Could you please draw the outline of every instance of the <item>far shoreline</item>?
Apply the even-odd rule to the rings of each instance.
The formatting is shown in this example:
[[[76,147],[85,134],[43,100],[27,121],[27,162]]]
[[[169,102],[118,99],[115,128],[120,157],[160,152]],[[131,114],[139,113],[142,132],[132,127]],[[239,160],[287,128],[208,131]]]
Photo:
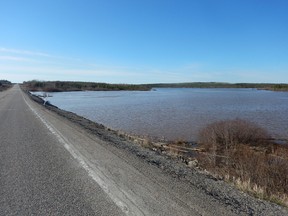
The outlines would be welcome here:
[[[167,83],[145,84],[119,84],[99,83],[95,82],[65,81],[41,81],[33,80],[31,81],[23,82],[22,86],[27,90],[33,92],[37,91],[50,92],[60,92],[83,91],[150,91],[156,88],[212,88],[216,89],[223,88],[231,88],[246,89],[250,88],[259,90],[263,90],[284,92],[288,92],[288,84],[284,83],[237,83],[215,82],[198,82],[176,83]]]

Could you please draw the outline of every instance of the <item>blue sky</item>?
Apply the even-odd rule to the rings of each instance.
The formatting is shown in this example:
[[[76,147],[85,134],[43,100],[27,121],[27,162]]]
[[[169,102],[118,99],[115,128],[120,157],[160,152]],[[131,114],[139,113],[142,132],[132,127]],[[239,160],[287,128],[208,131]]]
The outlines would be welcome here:
[[[288,0],[80,0],[0,0],[0,79],[7,79],[17,83],[33,79],[44,80],[72,80],[117,83],[157,83],[213,81],[226,82],[261,82],[288,83]]]

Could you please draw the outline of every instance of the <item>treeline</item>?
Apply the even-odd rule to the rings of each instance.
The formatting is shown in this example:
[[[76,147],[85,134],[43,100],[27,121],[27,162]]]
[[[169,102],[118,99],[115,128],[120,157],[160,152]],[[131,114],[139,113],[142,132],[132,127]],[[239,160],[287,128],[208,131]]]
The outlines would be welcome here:
[[[0,91],[6,90],[7,89],[11,87],[12,85],[12,83],[10,81],[6,80],[0,80]]]
[[[288,84],[276,84],[266,87],[265,87],[262,89],[277,91],[288,91]]]
[[[32,91],[60,92],[65,91],[81,91],[85,90],[98,91],[118,91],[125,90],[127,91],[132,90],[147,91],[153,88],[252,88],[265,90],[280,91],[288,91],[288,84],[260,83],[235,83],[213,82],[200,82],[178,83],[167,83],[145,84],[140,85],[122,84],[114,84],[91,82],[82,82],[60,81],[43,81],[33,80],[31,81],[23,82],[23,85],[27,90]],[[3,83],[8,82],[11,84],[9,81],[3,80]],[[0,84],[1,87],[1,81]]]
[[[12,83],[10,81],[6,80],[0,80],[0,85],[12,85]]]
[[[150,87],[142,85],[119,84],[98,83],[92,82],[81,82],[59,81],[41,81],[33,80],[31,81],[23,82],[22,86],[28,90],[29,91],[38,91],[53,92],[74,91],[83,91],[87,90],[92,91],[132,91],[130,90],[146,91],[150,90]]]
[[[215,82],[191,82],[189,83],[174,83],[164,84],[160,83],[156,84],[147,84],[146,86],[150,88],[252,88],[269,90],[280,91],[288,91],[288,84],[283,84],[263,83],[235,83]]]

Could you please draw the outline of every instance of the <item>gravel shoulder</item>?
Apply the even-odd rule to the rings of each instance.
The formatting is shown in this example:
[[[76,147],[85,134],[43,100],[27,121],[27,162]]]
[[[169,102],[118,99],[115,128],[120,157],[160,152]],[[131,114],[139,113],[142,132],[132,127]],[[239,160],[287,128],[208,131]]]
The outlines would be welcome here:
[[[102,173],[104,180],[111,181],[116,185],[116,195],[122,191],[130,202],[129,206],[136,206],[135,212],[139,211],[142,215],[272,215],[288,215],[287,209],[272,203],[257,199],[239,191],[223,181],[213,177],[204,172],[189,168],[179,161],[173,160],[166,156],[142,147],[118,135],[116,131],[110,130],[104,126],[96,123],[70,112],[65,111],[50,105],[43,106],[43,100],[28,93],[24,96],[30,105],[41,116],[61,134],[63,139],[72,144],[75,152],[85,156],[85,163],[98,172]],[[82,140],[81,143],[75,141]],[[111,196],[115,195],[113,191]]]

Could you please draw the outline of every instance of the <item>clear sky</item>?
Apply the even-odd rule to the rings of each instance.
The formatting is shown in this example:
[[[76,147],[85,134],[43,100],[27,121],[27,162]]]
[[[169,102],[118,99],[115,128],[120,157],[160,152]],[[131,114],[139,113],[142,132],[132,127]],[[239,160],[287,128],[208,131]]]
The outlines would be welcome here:
[[[33,79],[44,80],[69,80],[117,83],[158,83],[211,81],[230,82],[275,82],[288,83],[288,0],[0,0],[0,79],[7,79],[14,82],[20,82]]]

